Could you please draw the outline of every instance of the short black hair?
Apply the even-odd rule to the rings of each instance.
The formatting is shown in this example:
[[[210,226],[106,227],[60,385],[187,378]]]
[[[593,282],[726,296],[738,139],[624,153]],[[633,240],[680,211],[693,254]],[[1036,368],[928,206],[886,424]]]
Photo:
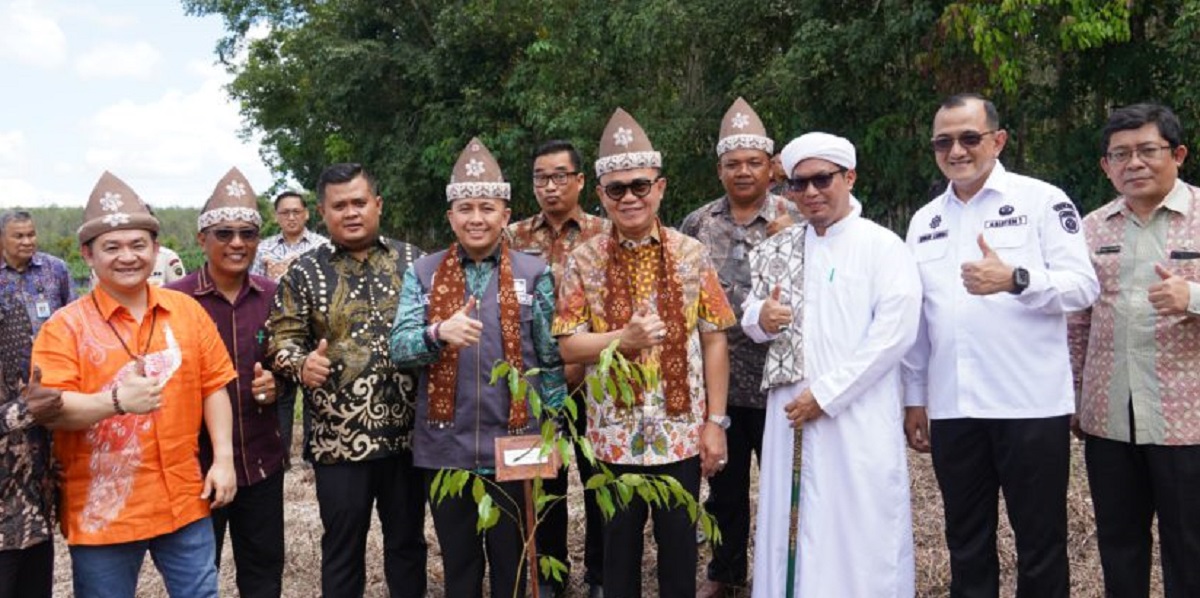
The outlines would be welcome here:
[[[1160,134],[1168,143],[1172,149],[1182,144],[1183,134],[1182,126],[1178,117],[1168,106],[1151,102],[1143,102],[1115,109],[1111,112],[1102,133],[1102,142],[1101,149],[1102,153],[1107,153],[1112,135],[1119,131],[1139,129],[1147,124],[1155,124]]]
[[[299,199],[303,208],[307,208],[304,197],[300,192],[293,190],[286,190],[276,195],[273,201],[273,206],[275,210],[278,210],[281,200],[288,197],[295,197]]]
[[[317,198],[319,203],[323,203],[326,187],[331,184],[340,184],[349,182],[360,176],[367,182],[371,196],[378,195],[375,177],[362,165],[358,163],[336,163],[325,168],[319,176],[317,184]]]
[[[544,142],[535,149],[531,159],[531,169],[533,168],[533,164],[538,158],[546,155],[564,152],[568,154],[572,169],[577,172],[582,172],[582,158],[580,154],[573,144],[568,141],[559,139],[555,139]]]
[[[0,215],[0,234],[5,233],[8,225],[13,222],[28,222],[33,220],[32,216],[29,211],[21,210],[8,210],[1,214]]]
[[[977,100],[983,103],[985,111],[987,126],[994,130],[1000,129],[1000,118],[999,113],[994,103],[976,92],[965,92],[952,95],[944,99],[940,105],[940,109],[950,109],[964,106],[970,101]]]

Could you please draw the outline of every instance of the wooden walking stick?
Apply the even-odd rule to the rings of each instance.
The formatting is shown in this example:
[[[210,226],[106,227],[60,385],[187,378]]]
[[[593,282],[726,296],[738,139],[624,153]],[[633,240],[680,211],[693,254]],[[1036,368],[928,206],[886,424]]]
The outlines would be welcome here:
[[[802,425],[794,428],[794,441],[791,486],[789,521],[789,533],[786,576],[786,598],[795,598],[795,581],[796,567],[798,523],[801,476],[802,450]]]

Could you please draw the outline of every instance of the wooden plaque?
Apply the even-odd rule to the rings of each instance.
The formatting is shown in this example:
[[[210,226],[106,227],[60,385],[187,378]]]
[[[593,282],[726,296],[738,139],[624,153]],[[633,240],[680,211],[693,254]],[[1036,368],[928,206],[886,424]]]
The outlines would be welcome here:
[[[541,435],[523,435],[521,436],[503,436],[495,438],[496,481],[509,481],[553,478],[557,476],[560,460],[556,450],[545,456],[541,456],[542,439]]]

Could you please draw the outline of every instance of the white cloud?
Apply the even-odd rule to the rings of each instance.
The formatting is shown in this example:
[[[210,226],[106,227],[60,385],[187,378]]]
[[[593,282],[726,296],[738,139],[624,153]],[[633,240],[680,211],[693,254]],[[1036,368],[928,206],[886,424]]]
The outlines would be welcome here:
[[[163,60],[160,52],[152,45],[144,41],[129,43],[102,43],[79,56],[75,62],[75,69],[78,75],[84,79],[126,78],[149,79]]]
[[[0,132],[0,176],[16,176],[22,172],[26,163],[25,157],[27,152],[25,136],[22,131]]]
[[[0,21],[6,24],[4,34],[0,36],[0,58],[9,59],[25,65],[43,68],[55,68],[66,62],[67,50],[67,43],[65,34],[55,19],[39,12],[38,8],[32,0],[14,0],[0,6]]]
[[[155,205],[202,205],[216,183],[230,166],[239,166],[258,192],[270,186],[272,178],[258,155],[259,140],[244,141],[237,136],[242,122],[237,107],[223,91],[229,76],[219,67],[207,66],[202,84],[192,92],[168,91],[157,100],[140,104],[128,100],[103,108],[90,119],[85,161],[95,173],[109,169],[131,185],[143,199]]]

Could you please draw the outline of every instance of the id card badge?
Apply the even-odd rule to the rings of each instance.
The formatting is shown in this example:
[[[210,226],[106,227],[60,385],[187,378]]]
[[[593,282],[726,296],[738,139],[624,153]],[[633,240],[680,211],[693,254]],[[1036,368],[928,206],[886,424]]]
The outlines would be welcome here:
[[[46,319],[50,317],[51,311],[48,301],[43,299],[35,303],[36,316],[40,319]]]

